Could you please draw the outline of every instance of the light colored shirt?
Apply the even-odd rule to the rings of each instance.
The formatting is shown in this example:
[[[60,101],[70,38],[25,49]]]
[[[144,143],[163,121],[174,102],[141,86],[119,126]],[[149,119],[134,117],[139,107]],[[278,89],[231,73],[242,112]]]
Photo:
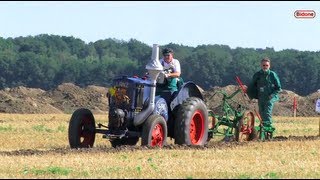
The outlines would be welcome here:
[[[176,72],[180,72],[181,74],[181,70],[180,63],[177,59],[172,59],[171,63],[169,63],[165,62],[163,58],[161,60],[160,58],[160,63],[161,63],[164,69],[168,69],[172,68],[174,73]]]

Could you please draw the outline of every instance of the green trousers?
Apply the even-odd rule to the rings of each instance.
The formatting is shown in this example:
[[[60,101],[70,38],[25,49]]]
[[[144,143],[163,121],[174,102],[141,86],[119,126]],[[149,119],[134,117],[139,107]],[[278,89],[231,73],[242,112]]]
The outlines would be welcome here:
[[[178,87],[177,84],[178,78],[167,78],[166,81],[167,82],[163,85],[158,85],[157,88],[157,92],[169,91],[171,92],[171,94],[176,91],[178,91]],[[156,94],[157,95],[159,93],[156,93]]]
[[[258,104],[259,108],[259,112],[263,121],[263,126],[271,126],[273,122],[272,117],[272,113],[274,105],[274,104],[277,100],[277,98],[273,98],[269,100],[267,96],[267,98],[260,98],[259,96]]]

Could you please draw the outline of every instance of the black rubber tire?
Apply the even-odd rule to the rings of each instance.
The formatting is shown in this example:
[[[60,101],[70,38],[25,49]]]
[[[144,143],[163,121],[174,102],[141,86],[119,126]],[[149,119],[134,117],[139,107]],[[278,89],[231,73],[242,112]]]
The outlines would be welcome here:
[[[132,137],[129,138],[115,139],[110,140],[110,144],[111,142],[112,147],[116,148],[116,147],[124,145],[128,145],[132,146],[136,145],[139,140],[139,137],[130,138]]]
[[[254,125],[255,121],[255,116],[253,112],[251,111],[245,111],[242,117],[237,124],[237,126],[235,130],[235,140],[239,142],[250,141],[254,139],[256,134]],[[247,132],[249,131],[250,133]]]
[[[79,108],[81,109],[78,109],[73,113],[71,118],[69,122],[68,134],[69,144],[71,148],[89,148],[93,147],[95,139],[95,120],[93,115],[91,111],[87,109],[83,108]]]
[[[204,102],[200,98],[194,97],[189,97],[184,101],[178,109],[175,116],[176,117],[175,122],[175,130],[174,135],[175,139],[175,143],[180,145],[184,144],[189,145],[198,145],[202,146],[207,143],[208,135],[208,113],[207,108]]]
[[[141,145],[144,146],[150,146],[152,147],[157,146],[161,147],[165,145],[166,145],[167,133],[167,124],[165,120],[161,115],[154,114],[150,116],[149,116],[143,125],[141,140]]]

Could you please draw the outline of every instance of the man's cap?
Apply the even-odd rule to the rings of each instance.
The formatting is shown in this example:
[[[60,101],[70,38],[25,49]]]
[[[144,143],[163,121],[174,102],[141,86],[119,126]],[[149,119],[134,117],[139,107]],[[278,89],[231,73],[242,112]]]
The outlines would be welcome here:
[[[168,55],[169,53],[173,53],[173,50],[170,48],[165,48],[164,50],[163,48],[162,54],[164,55]]]

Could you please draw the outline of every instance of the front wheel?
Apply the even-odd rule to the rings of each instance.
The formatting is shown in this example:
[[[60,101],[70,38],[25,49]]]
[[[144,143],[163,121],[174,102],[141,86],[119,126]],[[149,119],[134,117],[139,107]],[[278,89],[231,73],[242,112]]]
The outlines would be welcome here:
[[[157,146],[161,147],[166,144],[167,132],[167,124],[164,118],[160,115],[155,114],[150,116],[149,116],[145,123],[143,125],[142,135],[141,144],[143,146],[150,146],[152,147]]]
[[[93,146],[95,139],[95,120],[93,115],[91,111],[87,109],[83,108],[79,109],[78,109],[73,113],[69,123],[68,134],[69,143],[71,148],[88,148],[93,147]]]
[[[175,126],[175,144],[198,145],[204,145],[207,143],[208,135],[208,112],[205,104],[200,98],[194,97],[190,97],[183,102],[176,113]]]

